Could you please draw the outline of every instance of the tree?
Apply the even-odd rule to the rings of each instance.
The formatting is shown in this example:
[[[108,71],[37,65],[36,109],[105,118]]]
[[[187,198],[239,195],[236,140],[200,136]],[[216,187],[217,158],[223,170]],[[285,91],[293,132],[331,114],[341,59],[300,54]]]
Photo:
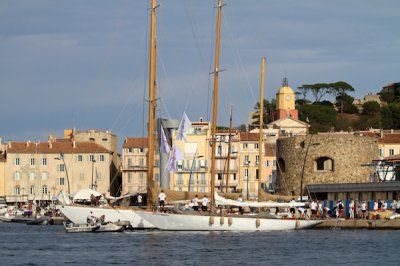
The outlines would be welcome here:
[[[276,108],[276,103],[274,99],[272,99],[270,103],[268,100],[264,99],[264,100],[263,120],[264,125],[273,121],[273,117],[272,116],[273,112]],[[260,124],[260,104],[261,103],[257,102],[254,107],[255,112],[252,117],[253,123],[248,127],[254,128],[258,128]]]
[[[352,96],[347,95],[347,92],[353,92],[354,88],[349,84],[345,82],[341,81],[338,82],[329,84],[329,93],[334,96],[339,103],[340,107],[340,113],[343,113],[345,108],[345,104],[349,104],[349,103],[345,101],[350,99],[348,98]],[[355,109],[352,106],[353,110]]]
[[[368,115],[374,115],[379,114],[380,110],[380,106],[378,102],[374,101],[368,101],[363,104],[363,114]]]
[[[306,105],[300,106],[299,111],[299,119],[303,121],[307,121],[311,125],[310,129],[310,133],[325,132],[329,131],[331,128],[335,127],[337,112],[332,106],[329,106],[314,104],[310,105]]]
[[[310,89],[308,86],[310,85],[303,85],[297,88],[297,90],[300,91],[295,93],[298,94],[296,93],[301,94],[303,95],[303,100],[306,100],[306,96]]]
[[[400,104],[398,103],[389,103],[388,105],[381,108],[381,110],[382,126],[386,129],[398,129],[400,126]]]
[[[237,127],[235,128],[239,131],[242,132],[246,132],[247,130],[247,126],[244,124],[242,124]]]

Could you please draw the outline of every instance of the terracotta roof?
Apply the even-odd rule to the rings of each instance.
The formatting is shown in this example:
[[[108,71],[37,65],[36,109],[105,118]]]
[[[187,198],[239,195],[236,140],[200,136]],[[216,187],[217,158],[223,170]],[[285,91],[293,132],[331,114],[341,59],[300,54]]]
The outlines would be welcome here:
[[[146,136],[145,138],[141,137],[131,137],[126,138],[123,144],[123,148],[147,148],[148,146],[148,139]]]
[[[276,144],[274,143],[266,143],[265,146],[265,156],[276,156]]]
[[[10,142],[7,147],[7,153],[68,153],[111,153],[111,151],[107,149],[102,146],[92,142],[75,142],[75,148],[72,142],[58,141],[53,142],[43,142],[39,143],[29,142]]]
[[[379,139],[379,142],[384,143],[400,143],[400,134],[384,134],[384,137]]]
[[[240,132],[239,135],[239,140],[242,141],[258,141],[259,139],[259,133]]]

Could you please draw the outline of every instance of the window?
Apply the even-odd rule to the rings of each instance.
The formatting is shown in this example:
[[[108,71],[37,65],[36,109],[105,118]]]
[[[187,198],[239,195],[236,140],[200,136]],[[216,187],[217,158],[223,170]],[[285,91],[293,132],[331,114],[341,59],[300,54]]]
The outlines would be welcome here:
[[[45,184],[43,187],[42,185],[42,194],[48,194],[48,188]]]
[[[276,164],[276,160],[273,160],[273,165],[275,168]]]
[[[60,172],[64,172],[65,170],[65,165],[63,164],[59,164],[57,168],[57,171]]]
[[[20,180],[21,180],[21,172],[17,172],[19,171],[15,172],[14,171],[13,176],[15,181]]]
[[[258,180],[259,176],[259,169],[256,169],[256,180]]]
[[[159,167],[160,166],[159,163],[160,165],[159,161],[160,160],[154,160],[154,165],[155,167]]]
[[[270,165],[269,161],[267,159],[266,164],[266,166],[269,167]]]
[[[389,155],[392,156],[394,155],[394,149],[389,149]]]
[[[249,164],[249,155],[245,155],[244,158],[244,164],[247,165]]]
[[[81,155],[77,155],[77,161],[79,162],[83,162],[83,156]]]
[[[33,195],[35,190],[34,189],[35,187],[34,186],[30,186],[29,190],[29,194],[32,195]]]
[[[249,176],[249,169],[246,168],[244,172],[244,174],[246,178],[246,180]]]
[[[383,151],[383,149],[381,148],[379,148],[379,156],[382,157],[384,156]]]
[[[222,180],[222,174],[220,173],[217,174],[217,179],[220,180]]]
[[[42,158],[42,166],[47,166],[47,158]]]
[[[20,195],[20,186],[15,186],[14,189],[14,195]]]
[[[248,146],[248,144],[247,143],[243,143],[243,149],[246,150],[247,150]]]
[[[34,172],[30,172],[29,175],[29,181],[34,181],[35,177],[35,173]]]
[[[144,152],[144,148],[139,148],[139,152],[142,153]]]
[[[99,154],[99,161],[104,162],[105,161],[105,157],[102,153],[100,156]]]
[[[317,171],[333,171],[334,167],[334,164],[332,159],[328,157],[320,157],[316,159],[315,162],[316,167],[315,167]]]
[[[144,158],[139,158],[139,166],[142,167],[144,166]]]
[[[47,172],[42,172],[41,175],[41,179],[44,180],[48,180],[49,178],[49,173]]]
[[[30,158],[30,166],[34,166],[35,164],[35,158]]]
[[[59,185],[64,186],[65,185],[65,181],[64,177],[60,177],[62,178],[59,178]]]
[[[84,181],[85,177],[84,173],[80,173],[79,175],[79,179],[80,181]]]
[[[95,160],[95,156],[93,155],[89,155],[89,160],[90,162],[94,162]]]
[[[128,153],[132,153],[133,152],[133,148],[129,148],[127,149]]]
[[[133,173],[129,172],[128,171],[127,183],[130,184],[131,182],[131,178],[132,178],[131,174]]]
[[[217,155],[222,155],[222,146],[220,145],[218,146]]]
[[[14,159],[14,165],[18,166],[19,164],[20,166],[20,158],[18,157]]]
[[[177,165],[177,169],[179,170],[183,170],[183,161],[182,160],[178,160]]]
[[[259,148],[259,144],[257,143],[255,143],[254,146],[255,149],[258,149]]]
[[[127,167],[130,168],[132,167],[132,158],[128,158],[127,163]]]
[[[256,165],[260,164],[259,163],[259,155],[256,155]]]

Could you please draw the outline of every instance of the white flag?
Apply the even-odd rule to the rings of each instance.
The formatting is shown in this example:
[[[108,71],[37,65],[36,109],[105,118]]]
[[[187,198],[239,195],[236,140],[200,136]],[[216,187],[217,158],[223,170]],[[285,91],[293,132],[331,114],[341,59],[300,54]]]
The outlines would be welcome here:
[[[176,164],[177,160],[184,160],[184,158],[183,154],[180,150],[176,145],[174,145],[172,151],[172,152],[167,165],[166,168],[168,171],[172,171],[175,172],[176,170]]]
[[[178,140],[185,140],[186,142],[186,136],[188,131],[191,127],[191,123],[187,116],[185,112],[184,112],[179,126],[178,131],[176,138]]]
[[[163,127],[161,127],[161,150],[163,153],[168,154],[170,151],[170,147],[167,140]]]

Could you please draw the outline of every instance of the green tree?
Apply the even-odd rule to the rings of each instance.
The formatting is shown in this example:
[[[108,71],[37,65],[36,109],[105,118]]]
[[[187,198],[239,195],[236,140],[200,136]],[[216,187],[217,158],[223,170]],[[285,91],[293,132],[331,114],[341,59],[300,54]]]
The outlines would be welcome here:
[[[374,115],[379,114],[380,110],[380,106],[378,102],[374,101],[368,101],[363,104],[363,114],[368,115]]]
[[[274,99],[272,99],[270,103],[268,100],[264,99],[263,119],[263,123],[264,125],[273,121],[273,117],[272,116],[273,112],[276,108],[276,103]],[[255,112],[252,117],[253,123],[248,127],[253,128],[258,128],[260,124],[260,102],[257,102],[254,107]]]
[[[299,119],[303,121],[307,122],[311,125],[310,129],[310,133],[325,132],[331,130],[331,128],[335,127],[337,112],[332,106],[319,105],[315,104],[307,105],[300,106],[299,111]]]
[[[246,132],[247,130],[247,126],[244,124],[242,124],[237,127],[235,128],[239,131],[242,132]]]
[[[349,84],[343,81],[333,83],[329,84],[329,94],[330,94],[335,97],[340,107],[340,113],[344,113],[346,106],[348,111],[352,109],[355,110],[353,109],[355,108],[351,107],[352,101],[350,105],[348,101],[348,99],[349,101],[351,96],[350,96],[346,93],[350,92],[354,92],[354,88]],[[353,100],[354,102],[354,97]]]
[[[353,114],[358,113],[358,108],[353,104],[354,100],[355,99],[351,96],[346,94],[342,94],[336,98],[337,103],[337,107],[339,108],[341,113],[348,113]]]
[[[399,129],[400,127],[400,104],[398,103],[389,103],[388,105],[381,108],[381,112],[382,124],[383,128],[388,129]]]

